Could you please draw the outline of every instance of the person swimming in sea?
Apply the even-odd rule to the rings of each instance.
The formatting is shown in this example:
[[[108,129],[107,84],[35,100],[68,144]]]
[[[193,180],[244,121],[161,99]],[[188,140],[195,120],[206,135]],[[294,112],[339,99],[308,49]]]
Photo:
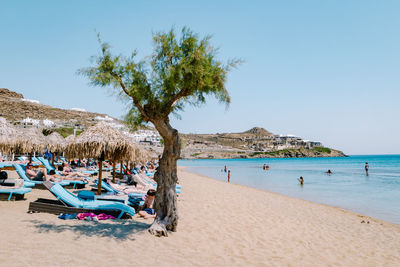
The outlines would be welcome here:
[[[301,186],[305,185],[304,184],[304,180],[302,176],[298,179],[298,180]]]
[[[332,174],[331,170],[329,168],[327,172],[325,172],[329,175]]]

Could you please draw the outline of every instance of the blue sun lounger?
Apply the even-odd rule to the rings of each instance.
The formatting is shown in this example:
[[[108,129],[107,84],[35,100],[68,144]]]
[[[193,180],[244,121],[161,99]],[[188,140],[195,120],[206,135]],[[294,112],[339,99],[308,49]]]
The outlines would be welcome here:
[[[134,209],[120,202],[115,201],[95,200],[88,200],[79,198],[65,189],[61,186],[57,184],[53,184],[48,182],[44,182],[44,184],[56,198],[68,206],[77,208],[81,208],[93,210],[112,211],[118,211],[119,213],[118,220],[125,214],[132,216],[136,213]]]
[[[115,194],[116,194],[123,193],[114,189],[107,183],[103,181],[102,180],[101,187],[101,188],[108,192]],[[97,187],[98,185],[98,179],[96,179],[95,181],[94,179],[94,183]]]
[[[44,165],[48,173],[52,170],[54,170],[56,174],[61,175],[53,166],[51,166],[50,162],[42,157],[38,157],[37,159]],[[84,186],[88,183],[87,181],[71,180],[66,180],[64,181],[70,183],[67,185],[72,185],[74,190],[77,186],[78,188],[82,187],[86,187]]]
[[[42,185],[43,183],[43,181],[35,181],[31,180],[26,176],[25,172],[24,167],[19,164],[13,164],[13,166],[16,171],[20,177],[20,178],[24,180],[24,185],[25,187],[25,183],[32,184],[34,184],[34,186]],[[71,183],[64,181],[63,181],[59,183],[60,185],[65,186],[69,185]]]
[[[13,164],[12,163],[8,163],[0,162],[0,168],[12,168],[13,166]]]
[[[31,188],[27,188],[23,187],[19,188],[6,188],[2,187],[1,189],[0,187],[0,194],[3,195],[8,195],[7,201],[8,200],[9,202],[14,195],[15,200],[20,200],[24,198],[24,194],[31,192],[32,190]]]
[[[181,192],[182,186],[178,184],[176,184],[176,188],[175,189],[177,194],[179,195]],[[147,179],[143,177],[142,178],[148,182],[148,183],[152,185],[157,189],[157,184],[154,183]],[[136,173],[137,175],[137,172]]]

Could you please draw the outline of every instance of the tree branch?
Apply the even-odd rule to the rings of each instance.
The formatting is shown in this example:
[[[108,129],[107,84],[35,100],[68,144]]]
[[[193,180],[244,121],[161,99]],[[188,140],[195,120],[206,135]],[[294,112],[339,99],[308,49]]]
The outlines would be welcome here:
[[[167,102],[166,107],[167,108],[168,108],[172,107],[175,103],[177,101],[181,98],[185,96],[188,96],[189,94],[188,90],[185,88],[182,89],[177,93],[171,97],[171,99]]]
[[[130,94],[122,80],[122,78],[117,74],[111,71],[111,75],[117,79],[120,84],[121,87],[125,93],[127,95],[131,97],[135,106],[139,111],[142,115],[145,120],[148,121],[149,121],[149,118],[144,110],[144,108],[140,105],[135,97]]]

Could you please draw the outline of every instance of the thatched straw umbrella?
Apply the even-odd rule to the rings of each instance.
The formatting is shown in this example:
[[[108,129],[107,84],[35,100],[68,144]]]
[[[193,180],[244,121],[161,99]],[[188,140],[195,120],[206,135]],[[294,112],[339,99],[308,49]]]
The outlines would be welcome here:
[[[67,145],[74,142],[75,136],[74,135],[70,135],[65,138],[66,145]]]
[[[46,137],[46,144],[49,150],[51,151],[52,155],[52,163],[54,166],[55,153],[64,151],[66,146],[66,141],[58,132],[54,132],[47,136]]]
[[[104,122],[100,122],[94,126],[90,127],[76,138],[72,143],[68,144],[66,149],[67,155],[75,157],[98,158],[100,162],[99,163],[98,192],[100,195],[101,191],[102,165],[104,158],[114,162],[114,171],[115,169],[115,161],[121,161],[125,159],[130,159],[136,150],[121,132],[113,128],[108,124]]]
[[[0,151],[3,153],[8,154],[15,153],[18,147],[17,142],[18,131],[17,130],[14,126],[8,123],[5,118],[0,118]]]
[[[17,140],[18,144],[18,149],[19,153],[29,153],[30,155],[30,161],[32,157],[32,153],[38,151],[42,151],[45,149],[46,145],[46,139],[41,130],[37,128],[21,128],[18,134]]]
[[[128,159],[128,163],[131,162],[146,162],[150,160],[151,158],[149,151],[146,150],[141,146],[131,137],[127,135],[126,136],[126,137],[131,144],[135,149],[134,148],[134,153],[132,154],[132,158]],[[121,164],[121,174],[122,172],[122,162]]]

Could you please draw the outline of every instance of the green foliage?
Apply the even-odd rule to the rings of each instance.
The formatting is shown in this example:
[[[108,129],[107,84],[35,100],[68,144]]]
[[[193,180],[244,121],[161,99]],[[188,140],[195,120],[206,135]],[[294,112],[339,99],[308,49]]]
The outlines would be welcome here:
[[[255,152],[249,155],[251,156],[264,155],[275,156],[289,154],[293,154],[297,152],[302,152],[302,149],[284,149],[280,150],[264,152]],[[331,153],[331,149],[323,147],[315,147],[309,150],[315,152],[330,154]]]
[[[331,153],[331,149],[324,147],[314,147],[311,149],[317,152],[330,154]]]
[[[135,51],[128,57],[120,55],[116,56],[111,53],[110,46],[99,39],[101,47],[101,54],[93,59],[94,66],[79,70],[80,73],[88,77],[92,85],[104,87],[114,87],[120,96],[131,101],[130,109],[125,119],[130,124],[137,125],[143,122],[153,122],[159,120],[168,121],[169,114],[178,112],[183,109],[185,104],[198,105],[205,103],[207,95],[213,95],[221,102],[230,104],[230,97],[225,87],[228,71],[239,64],[241,60],[233,60],[225,64],[215,58],[217,52],[209,43],[211,37],[207,36],[201,39],[187,28],[183,28],[179,36],[176,35],[173,29],[164,33],[157,33],[153,35],[154,51],[151,56],[141,60],[136,59],[137,52]]]
[[[47,136],[54,132],[54,130],[52,129],[43,129],[42,132],[44,136]]]
[[[49,135],[54,132],[58,132],[59,134],[65,138],[70,135],[74,134],[74,128],[72,127],[59,127],[61,128],[51,129],[43,129],[43,131],[42,131],[45,136]],[[77,136],[83,132],[82,130],[77,130],[76,133]]]

